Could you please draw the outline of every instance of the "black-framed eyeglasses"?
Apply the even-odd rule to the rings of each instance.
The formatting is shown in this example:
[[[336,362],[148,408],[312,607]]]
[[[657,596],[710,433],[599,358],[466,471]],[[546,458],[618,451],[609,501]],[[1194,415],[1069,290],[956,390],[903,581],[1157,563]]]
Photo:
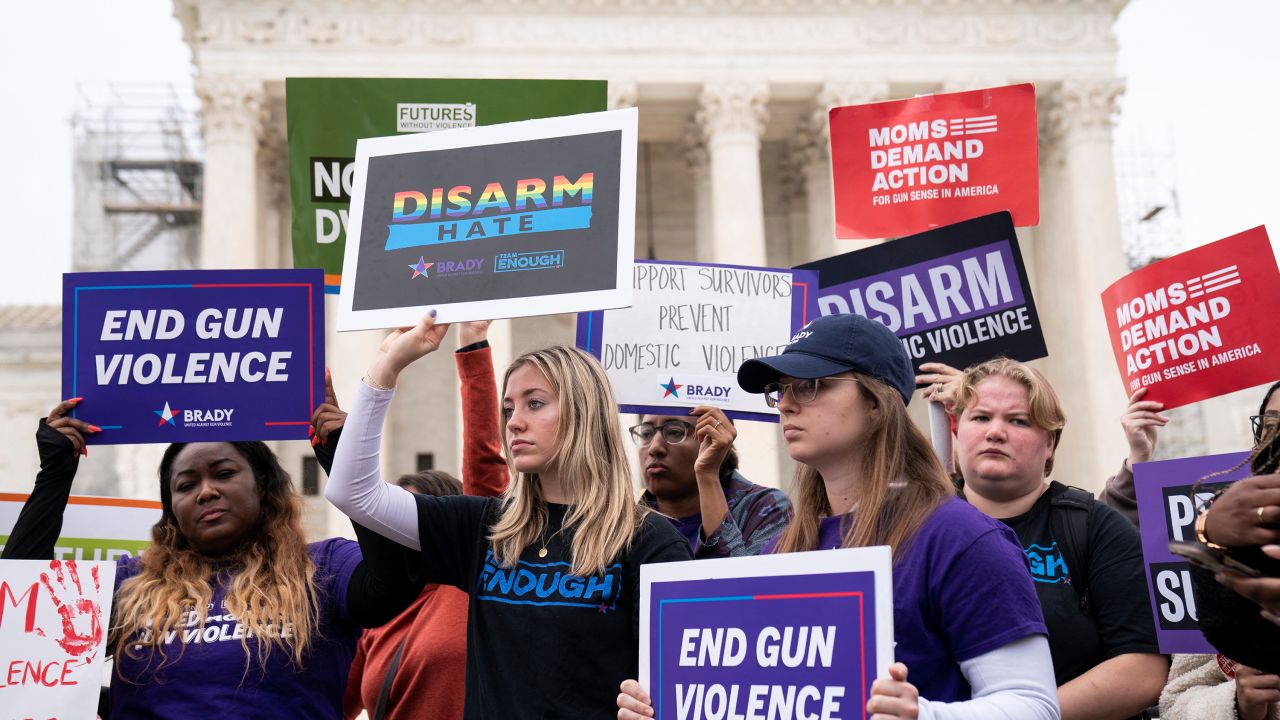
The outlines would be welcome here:
[[[822,383],[830,381],[852,381],[856,378],[848,377],[824,377],[812,379],[796,379],[786,383],[770,383],[764,387],[764,398],[768,407],[777,408],[786,393],[789,389],[793,398],[798,404],[807,404],[814,400]]]
[[[658,427],[650,423],[643,423],[629,428],[630,435],[636,444],[641,447],[649,445],[660,432],[666,445],[676,445],[685,441],[694,431],[694,425],[678,420],[670,420]]]
[[[1273,427],[1280,424],[1280,412],[1273,411],[1269,411],[1260,415],[1251,415],[1250,418],[1255,444],[1260,443],[1265,431],[1269,426]]]

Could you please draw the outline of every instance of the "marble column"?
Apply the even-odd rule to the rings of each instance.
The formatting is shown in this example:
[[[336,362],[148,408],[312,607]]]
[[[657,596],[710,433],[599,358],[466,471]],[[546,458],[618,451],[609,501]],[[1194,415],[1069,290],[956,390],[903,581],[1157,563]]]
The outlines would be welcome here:
[[[765,83],[728,82],[704,84],[700,97],[697,117],[707,148],[711,189],[712,227],[712,257],[719,262],[749,265],[764,265],[766,259],[760,160],[760,138],[767,120],[768,87]]]
[[[691,174],[694,193],[695,240],[696,251],[694,255],[698,262],[712,262],[714,255],[714,216],[712,207],[710,166],[707,145],[700,128],[696,122],[691,122],[687,127],[683,138],[684,158]]]
[[[262,83],[229,75],[212,75],[199,78],[196,90],[201,100],[205,150],[200,265],[205,268],[252,268],[260,265],[258,209],[258,169],[257,160],[264,96]]]
[[[837,242],[835,238],[833,180],[830,150],[829,112],[832,108],[869,103],[887,99],[891,90],[887,81],[824,82],[816,97],[810,118],[805,128],[807,161],[804,172],[809,220],[808,245],[806,255],[800,262],[820,259],[866,245]]]
[[[1095,490],[1118,466],[1127,448],[1119,422],[1128,398],[1114,360],[1099,296],[1104,288],[1127,272],[1117,204],[1112,144],[1113,115],[1123,84],[1110,78],[1093,80],[1067,80],[1057,87],[1039,89],[1041,152],[1041,225],[1034,233],[1038,282],[1037,308],[1044,326],[1049,356],[1042,366],[1060,394],[1069,420],[1056,460],[1054,476],[1064,482]]]

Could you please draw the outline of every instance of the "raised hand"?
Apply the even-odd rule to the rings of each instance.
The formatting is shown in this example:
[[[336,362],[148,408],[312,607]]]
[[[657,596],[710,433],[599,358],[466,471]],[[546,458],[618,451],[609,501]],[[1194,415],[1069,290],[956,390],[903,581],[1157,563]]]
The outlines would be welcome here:
[[[461,323],[459,329],[459,343],[462,348],[482,341],[487,340],[487,332],[492,321],[488,320],[480,320]]]
[[[1164,408],[1163,403],[1141,400],[1147,392],[1147,388],[1139,388],[1129,398],[1129,404],[1121,419],[1121,423],[1129,446],[1127,461],[1130,468],[1136,463],[1149,461],[1154,453],[1157,441],[1157,429],[1167,424],[1170,420],[1158,412]]]
[[[83,399],[78,397],[63,401],[53,408],[46,419],[46,425],[64,435],[70,442],[72,446],[71,456],[83,455],[87,457],[87,445],[84,439],[84,434],[91,434],[101,432],[101,428],[68,415]]]
[[[323,445],[327,443],[330,433],[343,427],[348,414],[340,408],[333,386],[331,371],[327,367],[325,373],[325,400],[313,412],[309,433],[313,447],[318,444]]]
[[[93,593],[86,594],[80,580],[76,562],[53,560],[50,564],[50,572],[41,572],[40,581],[48,592],[61,620],[62,636],[55,640],[70,656],[92,660],[103,637],[102,612],[98,599],[101,590],[98,567],[92,567],[90,573],[93,584]]]
[[[438,349],[449,326],[445,324],[439,325],[435,323],[436,310],[431,310],[428,314],[424,315],[416,325],[395,330],[384,339],[380,347],[380,354],[366,374],[366,379],[377,386],[385,388],[393,387],[400,372],[413,362]]]
[[[953,406],[963,372],[955,368],[942,363],[924,363],[919,367],[920,373],[916,375],[916,384],[924,387],[924,396],[928,401],[942,404],[950,412]]]
[[[720,409],[708,406],[697,406],[689,413],[697,418],[694,434],[699,444],[699,452],[694,464],[695,473],[706,473],[718,477],[720,467],[724,460],[737,435],[737,430]]]

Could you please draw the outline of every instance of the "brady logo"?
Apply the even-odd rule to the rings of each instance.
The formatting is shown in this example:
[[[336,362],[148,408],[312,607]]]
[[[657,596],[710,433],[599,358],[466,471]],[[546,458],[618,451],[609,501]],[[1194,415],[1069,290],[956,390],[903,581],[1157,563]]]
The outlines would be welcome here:
[[[158,426],[166,425],[177,427],[175,419],[180,410],[173,410],[170,405],[167,400],[163,409],[153,411],[160,419]]]
[[[686,384],[686,397],[691,400],[696,399],[703,399],[713,401],[721,401],[728,400],[731,392],[731,387],[720,385],[710,385]]]
[[[476,275],[483,272],[484,258],[469,258],[458,260],[441,260],[434,263],[436,277]]]
[[[812,331],[802,330],[791,337],[789,343],[794,343],[798,341],[809,337],[813,335]]]
[[[476,107],[473,103],[459,104],[433,103],[397,103],[396,110],[397,132],[426,132],[453,128],[472,127],[476,126]]]
[[[555,269],[564,267],[563,250],[558,250],[521,253],[502,253],[495,257],[494,272],[510,272],[528,270]]]
[[[191,409],[182,411],[182,421],[185,426],[192,427],[232,427],[232,416],[236,409],[229,408],[216,408],[214,409]]]

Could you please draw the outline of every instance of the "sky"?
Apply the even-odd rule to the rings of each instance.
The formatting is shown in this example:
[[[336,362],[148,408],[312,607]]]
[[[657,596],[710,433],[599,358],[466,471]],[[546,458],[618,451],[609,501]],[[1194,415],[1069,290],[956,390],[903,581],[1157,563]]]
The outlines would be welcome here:
[[[1184,242],[1191,247],[1261,224],[1269,224],[1274,238],[1280,235],[1280,134],[1273,126],[1280,113],[1280,94],[1275,87],[1275,69],[1280,67],[1280,44],[1273,35],[1280,22],[1280,4],[1266,0],[1132,0],[1114,27],[1119,41],[1118,72],[1128,83],[1120,115],[1121,136],[1144,138],[1172,151]],[[7,163],[0,177],[0,207],[4,216],[6,259],[0,291],[0,304],[57,303],[60,296],[60,274],[70,268],[72,221],[72,119],[78,84],[129,83],[170,83],[193,104],[191,58],[169,0],[135,0],[108,3],[86,0],[66,0],[56,3],[6,3],[0,15],[0,89],[7,111],[0,114],[0,155]],[[30,253],[14,251],[23,246],[38,248]],[[57,28],[56,42],[48,28]]]

